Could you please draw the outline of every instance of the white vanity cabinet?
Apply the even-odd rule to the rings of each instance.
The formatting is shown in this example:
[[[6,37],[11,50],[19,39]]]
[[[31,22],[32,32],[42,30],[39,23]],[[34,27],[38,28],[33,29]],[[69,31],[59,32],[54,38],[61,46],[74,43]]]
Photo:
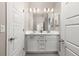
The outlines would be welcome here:
[[[25,35],[25,49],[26,53],[40,53],[53,52],[57,52],[57,43],[58,37],[59,36],[55,35],[50,34],[52,35],[46,34],[41,34],[37,35],[32,34],[28,35]]]
[[[38,35],[28,35],[24,37],[26,38],[25,41],[25,51],[29,52],[33,52],[31,53],[36,52],[37,52],[41,51],[45,49],[45,44],[44,40],[45,40],[44,36]]]

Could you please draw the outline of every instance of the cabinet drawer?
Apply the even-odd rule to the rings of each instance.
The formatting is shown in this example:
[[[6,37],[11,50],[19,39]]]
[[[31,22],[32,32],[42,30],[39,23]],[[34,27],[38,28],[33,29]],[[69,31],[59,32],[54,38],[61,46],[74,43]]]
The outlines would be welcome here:
[[[38,39],[38,36],[34,35],[28,35],[24,37],[27,39],[31,39],[29,40]]]
[[[38,39],[45,39],[45,36],[44,35],[40,35],[36,37],[38,37]]]
[[[46,36],[46,39],[53,39],[51,40],[57,39],[57,36],[55,35],[56,36],[52,35],[48,35],[50,36]]]

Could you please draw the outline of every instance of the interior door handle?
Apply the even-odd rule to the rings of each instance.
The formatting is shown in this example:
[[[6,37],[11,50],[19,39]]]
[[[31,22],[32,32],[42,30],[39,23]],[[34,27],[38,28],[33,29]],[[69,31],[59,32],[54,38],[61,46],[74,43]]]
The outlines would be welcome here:
[[[11,41],[15,40],[15,38],[10,38],[10,42]]]
[[[59,42],[64,42],[64,40],[59,40]]]

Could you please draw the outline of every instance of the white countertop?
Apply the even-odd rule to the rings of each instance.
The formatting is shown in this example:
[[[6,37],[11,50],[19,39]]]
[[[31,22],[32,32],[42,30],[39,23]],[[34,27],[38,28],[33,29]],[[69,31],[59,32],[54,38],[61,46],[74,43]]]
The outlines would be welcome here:
[[[26,31],[25,34],[26,35],[59,35],[59,32],[57,31],[51,31],[50,33],[44,32],[43,33],[30,31]]]

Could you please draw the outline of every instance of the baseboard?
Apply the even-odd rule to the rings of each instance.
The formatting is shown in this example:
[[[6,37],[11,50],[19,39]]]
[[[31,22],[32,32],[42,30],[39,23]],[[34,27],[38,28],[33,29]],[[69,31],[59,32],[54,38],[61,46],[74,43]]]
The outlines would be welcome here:
[[[42,53],[47,54],[51,54],[49,53],[53,54],[51,53],[55,54],[58,54],[58,51],[46,51],[42,52],[38,51],[40,52],[37,52],[33,51],[35,52],[31,51],[27,51],[26,54],[32,54],[36,53],[40,53],[44,54]]]

